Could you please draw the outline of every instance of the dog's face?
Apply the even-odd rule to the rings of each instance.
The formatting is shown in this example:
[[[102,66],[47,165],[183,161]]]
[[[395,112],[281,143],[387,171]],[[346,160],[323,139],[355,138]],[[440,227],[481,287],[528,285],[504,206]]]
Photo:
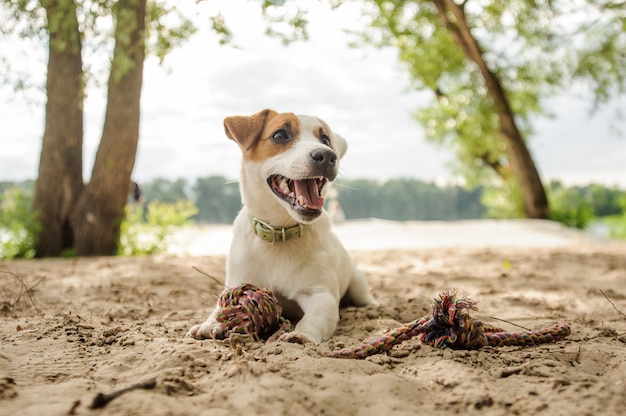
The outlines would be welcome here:
[[[243,153],[243,163],[255,168],[255,174],[262,177],[265,189],[261,192],[266,192],[280,204],[296,221],[306,223],[314,221],[322,212],[325,196],[329,188],[328,184],[334,180],[338,172],[339,159],[345,154],[348,146],[342,137],[332,132],[326,123],[315,117],[276,112],[267,109],[250,116],[239,116],[227,117],[224,121],[225,130],[228,137],[238,143]]]

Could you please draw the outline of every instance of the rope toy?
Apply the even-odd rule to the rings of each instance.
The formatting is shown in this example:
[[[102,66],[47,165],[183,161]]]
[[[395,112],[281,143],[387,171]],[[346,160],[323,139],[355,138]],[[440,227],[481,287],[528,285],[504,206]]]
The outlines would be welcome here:
[[[219,325],[221,338],[227,338],[232,333],[242,333],[249,334],[256,340],[265,339],[269,342],[277,340],[282,334],[291,330],[291,323],[286,319],[282,317],[282,310],[277,299],[269,289],[259,288],[251,284],[243,284],[238,286],[224,290],[218,299],[219,310],[215,319]]]
[[[327,352],[326,356],[338,358],[363,358],[390,350],[393,346],[418,335],[423,343],[441,348],[465,349],[469,350],[481,348],[485,346],[530,346],[542,343],[557,342],[572,333],[568,325],[556,325],[552,327],[534,331],[508,332],[500,328],[481,321],[472,319],[468,313],[472,310],[478,310],[476,303],[468,298],[456,299],[456,292],[445,292],[435,299],[432,313],[393,330],[374,341],[350,348]]]

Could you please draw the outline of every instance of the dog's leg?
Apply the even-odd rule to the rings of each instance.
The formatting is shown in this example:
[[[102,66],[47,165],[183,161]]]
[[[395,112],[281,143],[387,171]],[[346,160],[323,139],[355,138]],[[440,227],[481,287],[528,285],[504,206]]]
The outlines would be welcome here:
[[[189,338],[200,339],[198,340],[207,339],[222,339],[223,335],[219,326],[216,321],[216,317],[219,307],[216,307],[211,314],[204,323],[197,325],[193,326],[187,333],[185,337]]]
[[[301,343],[308,341],[317,344],[328,339],[334,334],[339,318],[339,313],[338,300],[331,294],[327,292],[319,292],[315,293],[308,293],[302,294],[296,297],[296,301],[304,313],[303,317],[296,326],[295,331],[284,334],[280,339],[282,341]]]
[[[351,303],[356,306],[378,305],[378,303],[371,295],[365,275],[358,269],[354,268],[351,280],[348,288],[345,297]]]

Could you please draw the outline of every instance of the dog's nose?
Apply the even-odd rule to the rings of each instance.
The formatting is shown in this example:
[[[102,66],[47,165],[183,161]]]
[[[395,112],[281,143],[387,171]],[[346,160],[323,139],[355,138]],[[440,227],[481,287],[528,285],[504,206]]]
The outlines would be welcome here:
[[[324,164],[328,164],[330,166],[334,166],[337,161],[337,157],[335,153],[330,149],[315,149],[310,154],[311,158],[320,165]]]

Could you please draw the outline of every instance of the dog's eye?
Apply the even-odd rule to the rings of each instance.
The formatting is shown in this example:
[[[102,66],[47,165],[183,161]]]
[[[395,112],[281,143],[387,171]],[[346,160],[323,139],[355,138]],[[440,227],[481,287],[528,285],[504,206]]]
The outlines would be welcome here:
[[[320,138],[320,142],[325,145],[328,146],[330,146],[330,139],[326,134],[322,134]]]
[[[284,129],[280,129],[273,133],[273,134],[270,139],[276,143],[284,143],[288,142],[291,138],[289,133],[285,130]]]

